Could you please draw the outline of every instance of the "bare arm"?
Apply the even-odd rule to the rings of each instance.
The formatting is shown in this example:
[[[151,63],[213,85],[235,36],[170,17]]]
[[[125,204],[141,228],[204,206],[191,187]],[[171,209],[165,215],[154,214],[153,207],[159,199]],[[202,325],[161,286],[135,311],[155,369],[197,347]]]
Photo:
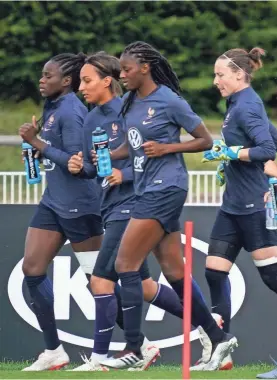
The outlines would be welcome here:
[[[129,157],[128,143],[127,139],[127,135],[125,135],[125,140],[119,147],[114,150],[110,152],[111,158],[113,160],[118,160],[125,159]]]
[[[178,143],[169,144],[165,144],[166,146],[166,153],[164,154],[175,153],[191,153],[200,152],[211,149],[213,144],[212,136],[210,134],[204,123],[200,123],[190,134],[194,137],[194,139],[189,141]]]
[[[200,152],[211,149],[213,144],[212,138],[209,132],[203,123],[200,123],[195,129],[189,133],[195,138],[185,142],[164,144],[153,141],[149,141],[143,144],[144,150],[146,155],[151,158],[155,157],[159,157],[164,155],[176,153],[189,153]]]

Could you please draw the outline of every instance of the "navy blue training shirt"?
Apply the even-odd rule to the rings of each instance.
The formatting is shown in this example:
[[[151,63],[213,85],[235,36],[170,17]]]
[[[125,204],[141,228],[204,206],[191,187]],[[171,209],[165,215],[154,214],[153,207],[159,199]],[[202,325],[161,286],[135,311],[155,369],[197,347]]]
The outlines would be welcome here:
[[[201,118],[194,113],[187,102],[166,86],[162,85],[149,95],[143,98],[135,97],[133,102],[125,117],[125,126],[128,137],[130,156],[133,164],[134,176],[134,185],[136,194],[141,195],[146,192],[159,191],[172,186],[178,187],[187,191],[188,189],[188,179],[187,170],[181,153],[174,153],[155,158],[148,158],[145,154],[142,144],[148,141],[154,141],[167,144],[174,143],[180,143],[180,136],[181,128],[184,128],[189,134],[202,122]]]
[[[222,135],[227,146],[236,146],[241,145],[245,148],[250,148],[249,155],[251,162],[237,160],[225,162],[226,188],[223,197],[223,203],[221,207],[223,211],[233,214],[250,214],[264,209],[264,194],[268,189],[268,179],[264,172],[264,162],[275,159],[276,149],[273,137],[276,142],[276,131],[269,121],[262,101],[252,87],[248,87],[230,96],[227,102],[227,110],[222,128]]]
[[[84,163],[84,168],[81,176],[88,178],[95,175],[96,167],[91,163],[92,133],[98,126],[104,129],[109,137],[109,145],[112,151],[122,144],[125,140],[125,134],[123,128],[123,118],[119,115],[122,105],[122,99],[117,97],[103,105],[95,107],[86,117],[84,125],[84,139],[83,143]],[[121,185],[114,186],[110,186],[107,180],[99,177],[97,177],[99,185],[102,187],[101,214],[104,222],[129,219],[132,207],[134,203],[135,197],[133,185],[133,176],[132,167],[130,159],[116,160],[112,161],[112,167],[121,170],[123,177],[123,181]]]
[[[83,126],[84,119],[87,113],[87,109],[73,92],[72,92],[54,101],[46,100],[43,113],[43,127],[41,133],[41,139],[47,143],[47,147],[43,150],[43,161],[46,174],[47,186],[43,195],[41,202],[52,209],[60,216],[67,219],[74,218],[87,214],[93,214],[100,215],[100,206],[99,208],[100,194],[96,180],[84,180],[71,174],[67,168],[68,162],[71,156],[82,150]]]

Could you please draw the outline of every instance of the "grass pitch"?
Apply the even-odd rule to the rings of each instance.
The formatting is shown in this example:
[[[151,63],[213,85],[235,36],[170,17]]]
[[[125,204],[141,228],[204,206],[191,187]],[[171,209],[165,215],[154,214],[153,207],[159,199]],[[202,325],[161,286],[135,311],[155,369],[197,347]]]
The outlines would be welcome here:
[[[9,379],[88,379],[158,379],[182,379],[182,371],[180,366],[175,366],[159,365],[152,367],[148,370],[143,372],[130,372],[123,370],[104,372],[69,372],[65,370],[56,371],[34,372],[21,372],[21,369],[30,364],[26,362],[22,363],[9,362],[5,363],[0,363],[0,380]],[[264,364],[258,364],[249,366],[237,367],[230,371],[200,372],[191,372],[191,379],[255,379],[257,374],[265,372],[273,368],[272,367]],[[70,365],[67,369],[73,368],[75,365]]]

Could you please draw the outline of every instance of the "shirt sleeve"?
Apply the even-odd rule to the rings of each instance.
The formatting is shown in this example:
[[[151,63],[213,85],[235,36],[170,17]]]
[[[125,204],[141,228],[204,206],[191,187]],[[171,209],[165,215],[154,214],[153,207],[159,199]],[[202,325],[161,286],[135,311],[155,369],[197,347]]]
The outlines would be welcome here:
[[[202,123],[202,119],[192,110],[190,106],[185,99],[180,97],[176,97],[169,105],[166,111],[170,121],[173,123],[186,130],[186,132],[191,133],[196,127]]]
[[[246,134],[252,141],[255,146],[249,149],[249,157],[251,161],[258,161],[263,162],[275,159],[276,149],[270,132],[268,119],[262,104],[257,103],[251,104],[246,108],[240,109],[240,125]]]
[[[277,149],[277,131],[276,127],[272,124],[270,120],[269,121],[269,128],[271,136],[275,145],[276,151]]]
[[[123,184],[125,182],[129,182],[133,181],[133,170],[132,166],[131,166],[121,169],[123,181],[122,179]]]
[[[62,117],[60,121],[61,125],[62,145],[62,150],[48,145],[45,148],[42,153],[44,157],[49,159],[61,167],[67,170],[68,162],[72,155],[76,154],[82,150],[82,137],[83,118],[79,115],[75,113],[70,113]]]

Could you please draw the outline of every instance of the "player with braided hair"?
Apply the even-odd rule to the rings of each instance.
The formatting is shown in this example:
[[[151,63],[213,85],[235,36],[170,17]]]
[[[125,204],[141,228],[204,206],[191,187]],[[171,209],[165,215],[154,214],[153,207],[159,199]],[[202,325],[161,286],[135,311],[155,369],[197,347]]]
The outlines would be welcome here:
[[[55,321],[53,287],[46,274],[48,266],[68,238],[81,267],[89,279],[102,241],[103,229],[100,213],[100,193],[98,185],[92,180],[85,180],[71,174],[68,170],[68,160],[82,149],[83,129],[83,121],[87,114],[87,109],[75,94],[80,86],[80,71],[85,61],[86,56],[80,52],[78,55],[66,53],[51,58],[44,66],[39,84],[41,94],[45,101],[42,119],[42,127],[39,138],[37,134],[37,123],[33,116],[33,122],[22,125],[19,131],[21,137],[39,151],[42,157],[46,174],[47,185],[41,201],[30,223],[26,238],[23,270],[25,277],[25,282],[29,291],[32,308],[36,316],[43,334],[46,349],[32,365],[23,370],[28,371],[37,371],[58,369],[68,364],[69,358],[59,339]]]
[[[125,121],[126,142],[110,153],[113,160],[122,159],[130,156],[134,175],[133,179],[136,198],[131,213],[131,218],[123,235],[116,260],[115,267],[121,282],[121,297],[124,322],[125,337],[127,344],[126,349],[112,358],[100,363],[112,368],[140,367],[142,361],[140,335],[143,296],[139,269],[149,252],[153,250],[163,270],[164,276],[183,302],[183,260],[181,246],[179,218],[186,198],[188,187],[187,170],[181,153],[198,152],[212,146],[212,139],[202,121],[192,110],[188,104],[179,94],[180,88],[178,79],[167,60],[157,50],[147,43],[139,41],[128,45],[120,57],[121,69],[121,79],[129,92],[125,95],[122,111]],[[211,353],[211,360],[206,369],[217,369],[222,360],[237,343],[236,338],[223,332],[217,325],[209,311],[198,286],[193,279],[192,294],[192,324],[203,328],[212,342]],[[180,143],[180,133],[182,127],[195,138],[185,143]]]

